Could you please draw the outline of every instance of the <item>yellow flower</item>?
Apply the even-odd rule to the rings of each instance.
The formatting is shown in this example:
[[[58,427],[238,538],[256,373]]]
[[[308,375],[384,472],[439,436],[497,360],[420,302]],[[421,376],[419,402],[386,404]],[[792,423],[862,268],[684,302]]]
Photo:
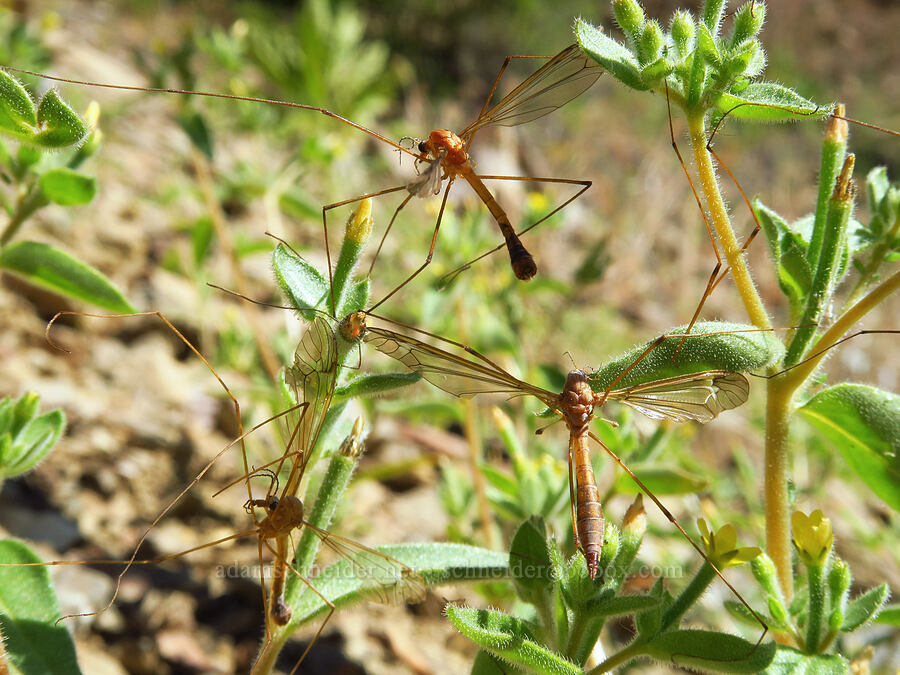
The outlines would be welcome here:
[[[708,556],[717,568],[722,569],[732,566],[737,566],[756,558],[761,552],[760,547],[748,547],[736,548],[737,540],[737,530],[732,524],[726,524],[716,532],[711,532],[704,519],[698,519],[698,526],[700,530],[702,542]]]
[[[793,539],[803,563],[808,566],[824,564],[833,544],[833,537],[831,524],[829,519],[825,517],[821,510],[817,509],[808,515],[796,510],[792,515],[792,521]]]

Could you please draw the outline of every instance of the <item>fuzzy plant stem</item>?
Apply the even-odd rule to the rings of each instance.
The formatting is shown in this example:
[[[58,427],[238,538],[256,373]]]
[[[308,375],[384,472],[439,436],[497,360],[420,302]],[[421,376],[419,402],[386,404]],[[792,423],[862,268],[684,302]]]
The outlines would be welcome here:
[[[782,375],[769,380],[768,385],[766,417],[766,456],[765,475],[767,552],[776,566],[779,581],[788,603],[793,595],[793,579],[791,567],[791,551],[790,518],[786,478],[788,467],[788,437],[793,411],[792,402],[794,396],[818,367],[827,350],[847,334],[849,330],[869,312],[900,288],[900,270],[873,289],[839,318],[816,342],[813,356]]]
[[[694,605],[716,577],[716,572],[713,566],[705,562],[688,585],[663,614],[660,630],[660,633],[677,624],[686,612]]]
[[[752,323],[759,328],[768,329],[772,327],[764,305],[754,284],[728,215],[727,209],[720,191],[712,159],[707,147],[707,138],[703,110],[688,111],[687,116],[690,138],[701,187],[712,223],[742,300]]]
[[[851,177],[854,164],[854,155],[850,154],[845,158],[840,176],[832,194],[825,204],[823,218],[824,226],[821,238],[810,292],[807,298],[806,309],[785,356],[784,365],[788,367],[795,365],[802,360],[815,336],[826,307],[830,303],[835,286],[839,282],[838,271],[846,245],[847,229],[853,205],[853,195]],[[813,252],[811,243],[810,248],[811,257]]]
[[[39,187],[34,187],[28,195],[19,202],[10,220],[7,224],[0,238],[0,246],[5,246],[16,235],[18,231],[31,215],[41,208],[49,204],[49,201]]]
[[[825,607],[826,587],[824,576],[825,564],[808,565],[807,572],[809,595],[809,610],[806,631],[806,653],[815,654],[819,648],[823,618]]]

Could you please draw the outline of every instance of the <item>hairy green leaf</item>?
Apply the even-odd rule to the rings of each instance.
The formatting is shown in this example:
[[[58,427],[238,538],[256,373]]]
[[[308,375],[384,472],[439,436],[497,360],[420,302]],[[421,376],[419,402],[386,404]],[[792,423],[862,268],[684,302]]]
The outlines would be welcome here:
[[[12,244],[0,251],[0,267],[22,277],[29,282],[65,296],[86,302],[115,313],[133,313],[137,311],[113,284],[103,274],[58,248],[42,243],[26,241]]]
[[[900,510],[900,460],[896,454],[900,445],[900,396],[867,385],[843,383],[819,392],[799,410],[822,435],[835,444],[849,466],[869,487],[878,496],[896,510]]]
[[[30,566],[26,567],[0,567],[0,630],[4,638],[4,646],[12,673],[59,675],[68,675],[80,673],[72,640],[65,626],[57,623],[60,611],[46,566]],[[2,540],[0,544],[0,563],[36,563],[41,561],[25,544],[11,540]]]

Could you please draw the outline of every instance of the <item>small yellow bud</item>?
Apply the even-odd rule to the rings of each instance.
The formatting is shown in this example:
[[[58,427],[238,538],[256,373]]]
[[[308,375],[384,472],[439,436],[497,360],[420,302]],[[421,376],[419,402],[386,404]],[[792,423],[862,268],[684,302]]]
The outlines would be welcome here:
[[[83,118],[87,124],[92,130],[96,128],[98,123],[101,110],[100,104],[96,101],[91,101],[83,114]]]
[[[360,202],[358,206],[349,217],[346,228],[346,238],[360,244],[364,243],[370,235],[373,224],[373,220],[371,215],[372,207],[372,202],[370,198],[366,198]]]

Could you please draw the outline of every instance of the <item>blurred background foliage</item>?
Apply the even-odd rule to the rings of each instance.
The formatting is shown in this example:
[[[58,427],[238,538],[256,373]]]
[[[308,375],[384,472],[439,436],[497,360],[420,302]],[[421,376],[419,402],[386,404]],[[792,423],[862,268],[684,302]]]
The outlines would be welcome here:
[[[268,262],[276,234],[319,265],[324,264],[321,206],[406,182],[414,171],[410,162],[376,139],[318,113],[275,106],[61,85],[65,98],[80,110],[98,99],[105,141],[90,167],[98,177],[99,195],[91,205],[47,216],[37,230],[49,241],[63,241],[116,282],[135,306],[163,311],[210,359],[240,399],[248,424],[261,421],[281,405],[271,379],[279,364],[289,363],[301,324],[286,311],[249,306],[205,285],[209,281],[262,301],[280,303]],[[557,389],[571,364],[592,368],[623,349],[688,320],[714,262],[703,224],[669,141],[665,101],[625,90],[606,78],[554,115],[521,127],[481,132],[472,149],[480,172],[586,178],[595,184],[583,197],[526,238],[540,271],[528,285],[514,280],[503,252],[463,273],[448,290],[435,289],[436,279],[498,243],[496,228],[466,185],[454,185],[434,261],[419,278],[380,309],[389,316],[475,346],[527,381]],[[28,2],[0,10],[0,62],[79,79],[283,99],[323,107],[396,140],[445,126],[458,131],[474,119],[502,61],[509,54],[554,54],[572,42],[571,23],[579,15],[615,34],[608,6],[602,3],[467,0],[411,2],[131,2]],[[413,396],[367,403],[373,461],[361,469],[358,483],[376,480],[400,494],[415,485],[440,496],[442,536],[496,547],[535,503],[572,548],[567,499],[556,498],[565,478],[564,440],[557,430],[535,439],[535,403],[494,401],[466,407],[423,385]],[[849,116],[900,130],[897,27],[900,8],[891,2],[771,2],[762,36],[770,58],[765,74],[815,100],[846,102]],[[690,530],[696,517],[736,524],[748,546],[762,538],[758,423],[763,411],[752,401],[740,414],[728,414],[708,429],[659,426],[619,410],[609,413],[621,426],[605,439],[629,462],[682,475],[667,503]],[[18,395],[28,387],[68,413],[71,433],[60,442],[60,463],[68,442],[82,451],[104,425],[124,444],[170,433],[129,427],[128,418],[72,404],[75,394],[54,383],[93,382],[92,336],[133,346],[162,332],[156,325],[77,323],[59,330],[74,343],[75,363],[47,353],[39,336],[42,323],[66,305],[21,285],[7,285],[4,311],[10,310],[6,350],[23,361],[0,376],[0,394]],[[834,450],[810,436],[795,459],[797,504],[830,502],[838,541],[863,543],[863,550],[842,550],[862,587],[886,580],[900,588],[900,543],[871,529],[896,526],[896,517],[847,477]],[[726,125],[715,146],[747,191],[793,219],[813,200],[822,126],[808,121],[774,127]],[[425,200],[404,209],[373,271],[374,298],[391,289],[422,261],[430,239],[438,200]],[[172,390],[186,387],[182,379],[151,387],[141,378],[124,378],[122,395],[156,400],[144,415],[157,426],[203,422],[229,437],[228,408],[211,378],[194,368],[190,388],[203,388],[207,397],[170,420]],[[832,372],[897,390],[898,366],[890,336],[850,342],[832,358]],[[514,223],[529,223],[572,192],[516,183],[495,186]],[[883,163],[892,177],[900,176],[900,143],[880,133],[850,129],[858,176]],[[641,551],[649,565],[695,565],[692,554],[664,518],[650,511],[650,534]],[[481,522],[465,454],[473,447],[484,456],[493,523]],[[341,532],[398,541],[418,527],[414,512],[406,526],[347,518]],[[598,456],[599,479],[618,519],[635,490]],[[52,486],[74,478],[49,459],[33,480],[51,504],[77,517]],[[766,302],[781,298],[761,240],[749,254]],[[727,280],[706,304],[705,316],[745,320]],[[374,237],[380,237],[399,199],[394,193],[376,201]],[[535,69],[535,62],[516,61],[498,87],[502,94]],[[280,451],[274,430],[252,444],[259,465]],[[90,543],[118,556],[130,549],[103,527]],[[504,474],[540,487],[515,503]],[[665,22],[679,3],[650,0],[646,11]],[[897,299],[866,327],[896,327]],[[335,247],[349,206],[328,213]],[[172,360],[180,368],[188,355],[167,346],[152,359]],[[737,200],[731,208],[749,233],[753,221]],[[126,349],[116,351],[115,368],[135,368]],[[500,585],[484,588],[492,602],[511,597]],[[443,446],[429,435],[435,427],[452,432]],[[365,368],[388,367],[375,356],[365,353]],[[490,404],[499,404],[509,417],[488,414]],[[48,83],[26,77],[29,86],[41,91]]]

